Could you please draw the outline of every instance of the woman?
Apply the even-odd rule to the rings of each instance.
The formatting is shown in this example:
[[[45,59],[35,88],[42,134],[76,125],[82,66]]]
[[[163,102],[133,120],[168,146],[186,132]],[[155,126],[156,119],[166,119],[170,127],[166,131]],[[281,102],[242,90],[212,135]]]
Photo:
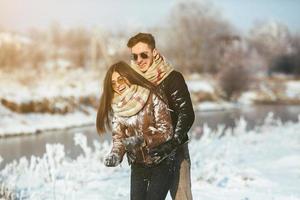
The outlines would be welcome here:
[[[151,157],[148,152],[153,148],[165,142],[173,136],[173,128],[171,124],[171,117],[167,105],[162,96],[155,90],[155,86],[153,85],[132,69],[129,65],[121,61],[111,66],[108,70],[104,79],[103,90],[97,115],[97,130],[100,135],[108,129],[112,129],[113,146],[110,154],[106,157],[104,162],[106,166],[111,167],[117,166],[122,160],[125,153],[127,154],[128,161],[131,166],[131,199],[144,200],[160,200],[165,199],[170,185],[174,169],[173,164],[173,155],[169,155],[163,160]]]

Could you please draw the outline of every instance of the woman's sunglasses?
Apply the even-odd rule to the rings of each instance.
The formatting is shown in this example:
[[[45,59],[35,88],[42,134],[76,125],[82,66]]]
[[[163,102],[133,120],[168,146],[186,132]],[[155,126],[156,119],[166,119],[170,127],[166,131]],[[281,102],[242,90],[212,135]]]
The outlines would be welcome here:
[[[126,79],[120,76],[120,77],[117,78],[117,80],[112,82],[112,86],[114,89],[117,88],[117,82],[119,86],[120,85],[121,85],[125,83],[126,83]]]
[[[149,56],[144,52],[143,52],[139,54],[132,54],[132,57],[134,61],[137,61],[139,55],[142,59],[147,59]]]

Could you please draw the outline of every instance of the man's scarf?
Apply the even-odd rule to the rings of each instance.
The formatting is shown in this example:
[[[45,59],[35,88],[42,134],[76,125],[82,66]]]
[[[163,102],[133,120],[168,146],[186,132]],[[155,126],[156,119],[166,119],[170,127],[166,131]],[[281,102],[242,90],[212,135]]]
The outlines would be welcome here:
[[[132,116],[136,114],[143,108],[147,101],[150,93],[150,90],[147,89],[137,85],[132,85],[124,91],[121,95],[116,94],[115,92],[112,102],[112,109],[115,115],[122,117],[127,117]]]
[[[153,83],[154,85],[158,85],[173,71],[173,67],[168,63],[165,60],[160,54],[156,54],[158,55],[154,55],[154,59],[152,64],[146,72],[141,72],[139,66],[132,61],[131,63],[131,67],[149,81]]]

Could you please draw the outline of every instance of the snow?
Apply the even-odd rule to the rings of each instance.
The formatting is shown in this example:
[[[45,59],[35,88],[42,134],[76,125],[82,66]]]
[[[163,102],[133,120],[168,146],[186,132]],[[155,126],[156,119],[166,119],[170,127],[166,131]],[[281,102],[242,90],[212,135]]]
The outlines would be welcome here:
[[[247,91],[243,93],[242,93],[238,100],[238,102],[245,105],[249,105],[253,104],[253,102],[256,98],[257,100],[257,93],[254,91]]]
[[[285,83],[286,87],[286,95],[291,98],[299,98],[300,100],[300,81],[289,81]]]
[[[1,32],[0,35],[0,45],[5,44],[3,43],[17,44],[15,45],[22,44],[29,44],[31,43],[31,39],[21,35],[8,33],[9,32]]]
[[[17,135],[37,133],[41,131],[49,130],[64,129],[72,127],[77,127],[86,125],[90,125],[95,123],[96,115],[96,111],[91,108],[86,108],[88,111],[88,113],[85,113],[77,111],[73,113],[69,113],[64,115],[58,114],[41,114],[37,113],[27,114],[20,114],[12,112],[0,105],[1,120],[0,121],[0,136]]]
[[[218,111],[230,109],[235,108],[239,107],[238,106],[237,104],[225,102],[216,102],[206,101],[198,104],[194,107],[195,111]]]
[[[40,74],[34,71],[30,72],[26,71],[26,69],[20,69],[18,73],[13,74],[5,73],[0,73],[0,85],[1,83],[0,92],[0,97],[5,97],[5,99],[18,103],[33,101],[38,101],[46,98],[48,99],[58,97],[76,97],[94,95],[99,95],[100,89],[100,81],[99,74],[94,70],[85,70],[80,68],[72,70],[59,69],[62,71],[55,72],[46,70]]]
[[[60,58],[54,61],[48,61],[44,64],[46,68],[50,70],[53,69],[55,69],[58,65],[59,67],[60,68],[65,68],[65,69],[72,66],[72,63],[69,61],[65,59]]]
[[[207,81],[201,80],[188,80],[186,81],[189,91],[192,92],[197,92],[202,91],[210,93],[214,93],[214,89],[212,85]]]
[[[274,119],[271,113],[264,121],[264,125],[251,130],[246,130],[246,123],[244,119],[239,120],[233,132],[229,131],[221,137],[222,129],[215,131],[210,130],[208,126],[204,126],[202,136],[200,140],[191,139],[189,144],[192,164],[192,191],[195,200],[199,199],[222,200],[226,199],[235,200],[300,200],[300,194],[300,123],[288,122],[284,124],[278,120]],[[108,168],[103,165],[103,157],[109,152],[111,144],[106,142],[101,143],[94,141],[94,147],[88,147],[84,134],[78,133],[74,139],[76,144],[85,152],[73,160],[65,155],[64,145],[59,144],[47,145],[45,154],[41,157],[33,157],[29,160],[22,158],[7,165],[0,173],[1,188],[0,193],[6,189],[6,194],[10,192],[20,199],[104,199],[108,200],[119,199],[129,199],[130,175],[130,169],[125,159],[121,165],[115,168]]]
[[[98,97],[100,94],[100,76],[97,69],[86,69],[80,68],[71,70],[59,69],[55,72],[46,70],[41,72],[21,68],[17,73],[12,73],[0,71],[0,99],[4,99],[19,104],[31,102],[42,102],[46,100],[52,101],[62,99],[69,99],[75,102],[81,97]],[[91,107],[82,105],[83,112],[81,108],[66,114],[34,113],[18,113],[8,110],[5,106],[0,103],[0,136],[27,134],[37,133],[37,132],[46,130],[61,129],[86,125],[90,125],[95,123],[96,113],[96,109],[92,109]],[[61,106],[58,102],[55,106]]]

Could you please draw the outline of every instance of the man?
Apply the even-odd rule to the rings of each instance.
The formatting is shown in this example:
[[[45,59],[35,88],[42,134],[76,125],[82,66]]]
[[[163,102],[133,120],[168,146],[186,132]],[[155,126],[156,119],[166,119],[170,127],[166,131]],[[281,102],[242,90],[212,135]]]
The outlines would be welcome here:
[[[191,186],[190,163],[190,159],[187,141],[188,141],[188,132],[194,121],[194,113],[190,96],[186,83],[181,73],[173,69],[158,53],[155,47],[155,39],[151,34],[145,33],[139,33],[129,39],[127,45],[130,49],[132,56],[132,60],[131,67],[151,82],[157,85],[158,89],[164,92],[168,101],[169,106],[171,113],[172,123],[174,130],[174,137],[166,143],[150,151],[152,155],[162,158],[169,154],[175,150],[175,170],[173,183],[170,191],[172,199],[179,200],[192,199]]]

